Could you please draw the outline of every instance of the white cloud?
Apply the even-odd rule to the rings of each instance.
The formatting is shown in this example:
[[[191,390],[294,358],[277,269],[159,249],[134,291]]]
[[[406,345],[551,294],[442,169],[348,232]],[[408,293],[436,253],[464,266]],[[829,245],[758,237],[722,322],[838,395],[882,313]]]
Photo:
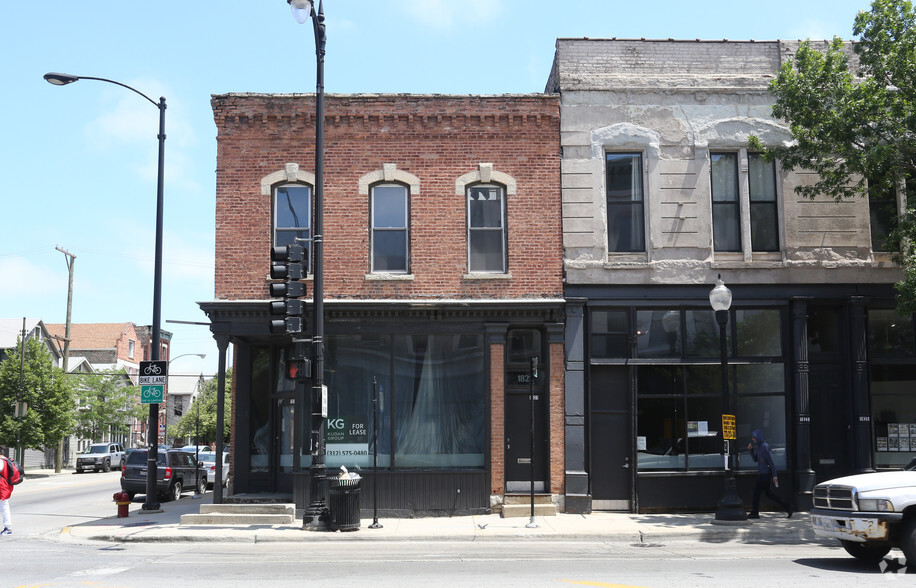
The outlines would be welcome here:
[[[404,11],[418,20],[421,24],[439,29],[449,29],[456,25],[477,22],[485,22],[499,15],[505,9],[501,0],[466,0],[459,2],[452,0],[400,0],[399,4]]]

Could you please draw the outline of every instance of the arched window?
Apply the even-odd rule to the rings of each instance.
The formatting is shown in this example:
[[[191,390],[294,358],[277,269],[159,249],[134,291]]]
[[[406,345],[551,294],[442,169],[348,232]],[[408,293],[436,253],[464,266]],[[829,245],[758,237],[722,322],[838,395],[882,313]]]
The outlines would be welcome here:
[[[272,246],[282,246],[297,243],[303,246],[305,271],[311,273],[312,227],[312,207],[313,187],[315,180],[314,175],[300,169],[297,163],[286,163],[283,169],[270,174],[261,179],[261,192],[263,196],[271,196]]]
[[[469,187],[467,193],[467,219],[468,267],[470,272],[506,273],[506,237],[505,192],[502,186],[491,184],[478,184]]]
[[[409,197],[407,185],[385,183],[376,185],[371,188],[371,273],[408,273],[409,261]]]

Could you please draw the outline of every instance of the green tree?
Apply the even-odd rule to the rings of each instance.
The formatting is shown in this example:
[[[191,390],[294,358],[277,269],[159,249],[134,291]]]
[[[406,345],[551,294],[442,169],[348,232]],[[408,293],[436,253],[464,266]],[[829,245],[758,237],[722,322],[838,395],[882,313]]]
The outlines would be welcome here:
[[[24,362],[21,357],[23,349],[21,339],[7,358],[0,363],[0,445],[6,446],[39,449],[48,447],[57,448],[60,441],[72,431],[75,402],[72,388],[61,369],[55,366],[51,353],[44,343],[35,338],[26,338]],[[27,404],[27,411],[21,420],[16,420],[16,403],[21,400]]]
[[[78,407],[75,432],[81,438],[96,441],[108,440],[110,435],[128,434],[131,419],[143,419],[146,410],[136,400],[136,388],[132,386],[124,369],[102,371],[79,377],[77,389]]]
[[[201,392],[197,396],[189,410],[185,410],[179,421],[174,425],[170,426],[167,432],[169,438],[182,437],[196,437],[199,429],[199,444],[208,445],[216,441],[217,429],[216,423],[217,415],[218,378],[212,378],[205,382]],[[231,428],[230,418],[231,410],[231,400],[230,395],[226,393],[225,397],[223,437],[224,442],[229,439]],[[232,368],[226,371],[226,389],[230,391],[232,383]]]
[[[907,178],[916,178],[916,17],[910,0],[873,0],[870,11],[859,12],[854,21],[853,33],[859,37],[851,46],[837,37],[825,48],[815,48],[808,41],[801,44],[793,61],[784,64],[777,78],[771,82],[770,90],[776,98],[773,114],[788,123],[794,143],[765,150],[769,158],[778,158],[785,169],[801,168],[817,172],[819,179],[814,183],[798,186],[796,192],[810,199],[821,194],[833,196],[837,200],[865,194],[867,189],[885,193],[902,185]],[[916,257],[908,246],[916,236],[913,202],[909,201],[907,211],[890,237],[889,248],[895,252],[895,261],[905,268],[905,279],[897,284],[898,308],[907,313],[916,311]],[[850,64],[852,51],[858,59],[854,71]],[[750,142],[755,149],[763,147],[755,137]]]

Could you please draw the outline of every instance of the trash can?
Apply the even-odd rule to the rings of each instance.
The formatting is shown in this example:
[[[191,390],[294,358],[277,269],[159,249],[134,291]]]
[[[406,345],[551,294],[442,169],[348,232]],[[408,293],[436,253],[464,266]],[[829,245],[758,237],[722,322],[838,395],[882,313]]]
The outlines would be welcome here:
[[[333,531],[354,531],[360,529],[360,486],[361,478],[329,478],[329,528]]]

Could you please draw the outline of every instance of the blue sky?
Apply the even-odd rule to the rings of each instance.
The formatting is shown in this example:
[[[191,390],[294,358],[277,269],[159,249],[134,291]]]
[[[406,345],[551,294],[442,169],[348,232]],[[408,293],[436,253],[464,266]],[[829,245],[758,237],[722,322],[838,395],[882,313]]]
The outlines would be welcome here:
[[[0,164],[3,210],[0,237],[0,316],[40,318],[49,323],[65,322],[68,272],[60,247],[76,255],[72,321],[151,323],[158,110],[140,97],[114,85],[86,80],[60,88],[41,79],[49,71],[113,79],[134,87],[154,99],[167,97],[165,170],[163,328],[174,333],[172,354],[207,353],[205,360],[187,356],[172,366],[172,373],[216,373],[217,350],[207,328],[164,321],[206,321],[195,302],[213,299],[214,219],[216,143],[209,95],[231,92],[314,92],[315,79],[314,41],[310,24],[296,25],[284,0],[159,0],[155,2],[88,0],[81,2],[6,1],[0,25],[0,47],[4,56]],[[870,5],[864,0],[805,0],[706,4],[664,0],[632,2],[613,0],[325,0],[327,30],[326,91],[332,93],[370,92],[484,94],[543,92],[558,37],[716,39],[759,40],[850,37],[854,15]]]

